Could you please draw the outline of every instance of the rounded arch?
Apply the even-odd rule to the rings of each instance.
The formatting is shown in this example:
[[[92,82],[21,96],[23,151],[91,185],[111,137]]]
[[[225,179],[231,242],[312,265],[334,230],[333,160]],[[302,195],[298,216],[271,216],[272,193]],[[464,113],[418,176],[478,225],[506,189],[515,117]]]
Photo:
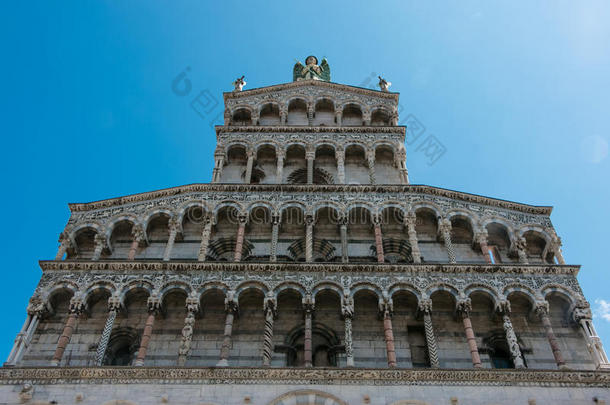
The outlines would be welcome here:
[[[330,394],[320,391],[308,389],[304,389],[302,390],[290,391],[273,400],[269,405],[288,405],[304,403],[311,404],[338,405],[348,405],[348,403]]]
[[[331,282],[325,281],[327,282],[321,282],[314,286],[312,292],[312,296],[314,299],[319,292],[324,291],[331,291],[338,295],[340,300],[344,298],[343,292],[343,288],[339,284]]]
[[[76,238],[80,233],[85,231],[90,230],[98,234],[104,234],[103,229],[101,225],[95,222],[88,222],[86,223],[78,224],[68,232],[70,238],[72,242],[75,242]]]
[[[259,150],[264,147],[268,147],[273,148],[277,156],[281,150],[281,145],[277,142],[271,139],[264,139],[255,143],[253,147],[255,154],[258,154]]]
[[[456,301],[458,300],[460,296],[459,292],[456,287],[455,287],[443,282],[438,282],[440,283],[435,283],[429,286],[425,291],[425,295],[429,297],[433,294],[437,292],[446,292],[453,296]]]
[[[328,200],[329,201],[321,201],[314,203],[314,204],[311,208],[311,212],[315,215],[317,215],[318,211],[319,211],[325,208],[332,209],[336,211],[339,216],[343,214],[345,214],[345,210],[343,206],[340,204],[336,202]]]
[[[296,291],[303,299],[307,293],[306,288],[295,282],[287,281],[280,284],[273,289],[274,294],[277,298],[281,292],[287,290],[291,290]]]
[[[304,203],[297,201],[289,201],[282,203],[283,204],[279,207],[278,211],[280,215],[287,209],[291,208],[295,208],[299,209],[303,211],[303,213],[308,212],[307,207]]]
[[[537,295],[534,290],[528,287],[521,284],[512,283],[507,286],[503,289],[502,294],[508,299],[510,299],[510,296],[514,294],[518,294],[525,297],[534,308],[537,299]]]
[[[241,203],[238,202],[234,200],[225,200],[216,204],[212,211],[215,218],[218,214],[221,209],[229,207],[234,208],[239,213],[241,213],[245,211],[245,210]]]
[[[270,213],[274,213],[276,211],[274,206],[268,202],[263,200],[258,200],[260,201],[255,201],[250,203],[245,210],[249,215],[254,209],[262,207],[263,208],[267,209]]]
[[[113,400],[105,402],[101,405],[138,405],[138,403],[126,400]]]
[[[425,210],[427,209],[433,212],[437,218],[439,217],[443,217],[443,211],[441,207],[434,203],[430,202],[426,202],[420,201],[421,202],[416,202],[411,206],[411,210],[415,213],[416,213],[421,210]]]
[[[351,293],[352,298],[353,297],[360,291],[369,291],[376,295],[378,299],[382,299],[383,297],[383,293],[380,287],[377,286],[371,283],[362,282],[354,284],[350,289]]]
[[[143,222],[143,228],[146,230],[153,219],[160,216],[168,216],[170,220],[174,217],[174,213],[170,207],[160,207],[153,210],[147,212],[144,216],[145,220]]]
[[[500,225],[504,227],[509,235],[512,235],[514,232],[514,226],[508,221],[500,217],[494,216],[490,216],[492,217],[485,217],[480,219],[480,224],[481,228],[485,228],[489,225],[495,223]]]
[[[429,403],[424,401],[416,400],[399,400],[401,401],[394,402],[391,404],[389,405],[432,405]]]
[[[480,283],[474,283],[467,286],[464,290],[464,296],[470,297],[474,293],[480,293],[488,296],[495,306],[499,303],[500,297],[497,291],[493,287]]]
[[[263,295],[267,294],[269,290],[269,286],[264,283],[260,281],[247,281],[240,284],[235,290],[235,295],[238,300],[241,294],[248,290],[255,290],[260,291]]]
[[[135,215],[131,214],[123,214],[113,217],[107,221],[106,226],[106,238],[110,238],[117,225],[122,222],[129,222],[133,227],[139,223],[138,219]]]
[[[197,297],[200,302],[203,299],[205,294],[211,291],[220,291],[225,298],[230,288],[227,284],[219,281],[211,281],[203,284],[197,291]]]
[[[159,289],[159,295],[162,302],[168,294],[174,291],[180,291],[184,293],[188,296],[192,292],[192,288],[187,282],[181,281],[175,280],[177,281],[172,281],[165,284]]]
[[[251,149],[252,145],[248,142],[244,141],[233,141],[224,145],[225,152],[228,159],[228,155],[232,148],[243,148],[245,153],[246,152]]]
[[[71,297],[76,295],[78,291],[78,287],[75,283],[65,280],[61,280],[44,290],[41,294],[42,301],[51,306],[51,301],[56,294],[67,293]]]
[[[150,297],[154,289],[154,285],[150,282],[146,280],[140,279],[132,281],[126,285],[122,288],[120,294],[120,298],[121,302],[125,302],[125,297],[132,292],[139,290],[145,291]]]
[[[202,199],[197,200],[189,200],[179,205],[176,210],[176,214],[178,222],[180,223],[184,220],[185,214],[186,216],[190,209],[199,208],[202,210],[202,217],[204,217],[206,213],[210,212],[211,210],[207,202]]]
[[[388,296],[392,298],[396,293],[401,292],[408,292],[412,294],[416,297],[418,305],[421,300],[423,295],[419,289],[413,285],[408,283],[404,283],[400,282],[402,283],[397,283],[392,285],[388,290]]]
[[[116,285],[110,281],[106,280],[102,281],[97,281],[90,284],[86,287],[83,293],[83,297],[87,302],[91,296],[100,291],[105,291],[112,295],[116,293],[117,289]]]
[[[541,235],[545,241],[548,246],[549,243],[552,239],[551,235],[541,226],[533,224],[527,224],[529,225],[524,225],[519,228],[517,232],[518,236],[524,237],[525,233],[531,231]]]
[[[561,297],[565,300],[572,306],[576,305],[578,301],[578,297],[575,297],[572,292],[560,285],[553,283],[546,285],[540,289],[541,296],[546,300],[549,295],[556,295]]]
[[[255,110],[258,112],[259,116],[260,114],[265,107],[270,106],[276,107],[279,111],[281,108],[281,104],[280,102],[276,100],[265,99],[261,101],[255,106]]]
[[[479,221],[478,220],[478,215],[474,212],[459,208],[454,208],[449,211],[445,214],[445,218],[449,220],[456,217],[460,217],[466,219],[470,224],[470,225],[474,231],[476,229],[476,225]]]

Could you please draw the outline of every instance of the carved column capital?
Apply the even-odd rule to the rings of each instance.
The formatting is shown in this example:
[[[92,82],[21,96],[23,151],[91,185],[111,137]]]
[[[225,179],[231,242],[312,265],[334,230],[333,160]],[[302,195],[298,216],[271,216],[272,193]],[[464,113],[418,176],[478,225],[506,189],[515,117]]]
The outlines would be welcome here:
[[[70,301],[69,312],[72,313],[79,315],[83,313],[86,308],[86,302],[82,294],[78,293],[72,297]]]
[[[199,311],[200,307],[199,300],[196,294],[192,293],[187,297],[185,304],[186,309],[188,314],[189,313],[195,314]]]
[[[302,303],[304,311],[307,313],[313,313],[313,312],[315,308],[315,298],[310,294],[306,294],[302,299]]]
[[[161,307],[161,298],[158,293],[159,292],[155,291],[148,297],[147,302],[147,308],[149,313],[154,314],[158,313],[160,311]]]
[[[268,292],[264,299],[263,307],[265,315],[266,314],[270,312],[274,319],[275,318],[277,317],[277,300],[273,292]]]
[[[472,310],[472,306],[471,299],[467,297],[460,297],[456,302],[456,311],[461,315],[464,317],[469,317],[470,313]]]
[[[121,309],[122,303],[120,297],[116,295],[113,295],[108,298],[108,311],[117,311],[117,312]]]
[[[541,301],[536,301],[534,305],[534,309],[536,313],[539,317],[546,316],[548,316],[549,312],[549,303],[545,300]]]
[[[141,244],[146,241],[146,234],[141,224],[135,224],[132,228],[132,236],[134,240]]]
[[[429,298],[423,298],[419,300],[418,305],[418,310],[423,313],[428,313],[428,314],[432,312],[432,300]]]
[[[511,310],[511,305],[509,300],[505,299],[506,300],[500,300],[496,303],[495,307],[495,311],[499,314],[502,315],[506,314],[510,314]]]
[[[27,313],[32,316],[37,315],[35,316],[41,317],[46,311],[47,313],[47,307],[45,303],[40,297],[35,296],[30,299],[30,300],[27,307]]]
[[[353,297],[349,296],[343,296],[341,302],[341,313],[343,318],[353,318],[354,312],[354,301]]]
[[[384,317],[389,316],[390,318],[393,314],[393,302],[392,298],[389,297],[384,294],[384,297],[379,299],[378,306],[379,311],[381,316]]]
[[[573,309],[571,314],[572,318],[576,323],[580,323],[581,320],[592,320],[592,312],[590,308],[590,304],[584,300],[580,300]]]
[[[229,313],[236,313],[238,310],[238,300],[236,296],[235,291],[231,290],[229,291],[228,291],[226,296],[224,300],[225,307],[225,311]]]

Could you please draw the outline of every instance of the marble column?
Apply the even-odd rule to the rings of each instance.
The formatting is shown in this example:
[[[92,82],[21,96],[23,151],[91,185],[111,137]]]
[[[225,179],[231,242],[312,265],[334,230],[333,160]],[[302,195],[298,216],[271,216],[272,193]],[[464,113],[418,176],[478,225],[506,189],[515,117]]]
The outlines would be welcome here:
[[[430,364],[431,368],[439,368],[440,364],[438,355],[438,351],[436,339],[431,318],[432,306],[432,300],[429,298],[422,298],[418,305],[418,310],[423,314],[424,326],[426,342]]]
[[[309,295],[308,295],[302,299],[304,314],[304,367],[313,367],[312,336],[312,320],[315,303],[314,299]]]
[[[463,298],[458,300],[456,304],[456,309],[458,313],[462,320],[472,360],[473,367],[477,368],[481,368],[482,365],[475,337],[470,318],[469,314],[472,309],[471,302],[470,298]]]
[[[163,257],[163,261],[169,261],[171,256],[172,251],[174,246],[176,237],[179,231],[180,225],[175,218],[170,219],[168,226],[169,228],[169,235],[167,243],[164,252]]]
[[[337,149],[335,152],[335,157],[337,162],[338,184],[345,184],[345,151],[342,149]]]
[[[36,298],[32,298],[27,308],[27,316],[21,330],[16,338],[12,349],[5,364],[7,366],[13,366],[20,362],[22,356],[28,348],[34,333],[38,325],[41,316],[46,310],[44,303],[40,300]]]
[[[526,250],[526,241],[524,237],[522,236],[516,236],[515,241],[515,249],[517,253],[519,261],[519,263],[524,264],[528,264],[528,260]]]
[[[191,348],[195,321],[195,316],[199,310],[199,301],[196,294],[190,294],[186,301],[186,315],[183,328],[181,333],[182,335],[178,353],[178,366],[184,366]]]
[[[222,170],[224,166],[225,158],[225,153],[223,149],[218,146],[214,154],[215,162],[215,166],[213,170],[212,183],[219,183],[221,179],[222,175]]]
[[[504,300],[506,301],[502,301],[498,304],[497,311],[502,317],[503,323],[503,328],[505,332],[506,339],[515,368],[525,368],[524,363],[521,352],[518,342],[510,317],[510,313],[511,309],[509,300]]]
[[[369,169],[369,174],[370,184],[376,184],[375,162],[375,151],[373,150],[367,150],[366,153],[367,164]]]
[[[269,367],[271,363],[273,351],[273,333],[274,335],[273,326],[277,311],[277,301],[273,293],[269,292],[266,296],[264,302],[265,325],[264,326],[263,356],[262,363],[264,367]]]
[[[474,238],[476,242],[479,246],[482,253],[485,259],[488,264],[491,264],[492,262],[490,255],[488,244],[487,245],[488,234],[486,230],[483,230],[476,233],[475,232]]]
[[[342,297],[341,310],[342,316],[344,320],[344,339],[346,358],[346,367],[354,367],[353,343],[352,334],[352,323],[354,312],[354,302],[353,298],[349,295],[349,291],[345,291],[343,299]]]
[[[281,108],[280,109],[280,124],[282,125],[286,125],[287,123],[287,113],[288,115],[287,108],[285,107]]]
[[[94,252],[92,258],[93,262],[99,260],[104,249],[108,246],[106,241],[106,237],[100,233],[96,233],[94,240],[95,245]]]
[[[276,179],[275,183],[278,184],[282,184],[283,182],[283,175],[284,163],[285,157],[283,151],[277,154],[276,177]]]
[[[408,238],[411,249],[414,264],[417,264],[421,263],[421,253],[419,248],[416,230],[416,214],[413,212],[408,212],[405,216],[405,225],[407,228]]]
[[[246,170],[244,178],[244,183],[246,184],[250,184],[251,182],[251,178],[253,166],[254,158],[254,151],[248,149],[247,154],[247,161]]]
[[[236,240],[234,256],[234,261],[237,262],[241,261],[243,249],[245,230],[247,219],[247,215],[243,214],[244,215],[239,215],[238,219],[239,223],[238,231],[236,236]]]
[[[315,157],[315,151],[307,151],[306,153],[307,175],[307,184],[313,184],[314,161]]]
[[[160,309],[161,302],[159,297],[157,293],[153,293],[148,299],[147,303],[148,309],[148,316],[146,320],[141,339],[137,357],[134,364],[136,366],[143,366],[146,357],[148,346],[150,342],[152,336],[152,332],[156,315],[157,315]]]
[[[308,214],[305,218],[306,231],[305,244],[305,261],[309,263],[313,261],[313,233],[314,219],[313,215]]]
[[[61,335],[57,343],[56,349],[51,362],[51,366],[58,366],[60,363],[66,348],[69,343],[74,330],[76,326],[79,315],[83,312],[85,305],[84,301],[78,296],[76,296],[71,299],[69,311],[69,315]]]
[[[386,346],[387,359],[388,363],[388,367],[393,368],[397,365],[393,332],[392,321],[391,319],[393,310],[393,305],[391,299],[386,299],[384,300],[380,300],[379,308],[383,319],[384,335]]]
[[[135,260],[136,253],[139,246],[145,239],[145,233],[143,229],[139,224],[135,224],[132,228],[132,243],[128,255],[128,260]]]
[[[274,214],[272,217],[272,230],[270,250],[270,262],[277,262],[277,249],[279,234],[280,214]]]
[[[547,301],[540,301],[535,303],[535,311],[541,321],[544,328],[554,357],[558,368],[562,369],[566,368],[566,364],[558,344],[556,337],[552,328],[549,316],[549,305]]]
[[[407,171],[406,164],[406,151],[403,149],[398,151],[396,156],[397,162],[397,167],[399,168],[400,178],[401,184],[409,184],[408,169]]]
[[[375,239],[375,243],[378,263],[384,263],[385,261],[383,246],[382,232],[381,225],[381,218],[378,216],[373,216],[373,220]]]
[[[610,369],[610,363],[602,344],[601,340],[597,334],[592,321],[592,314],[588,302],[583,300],[577,303],[572,313],[572,318],[580,327],[582,333],[586,340],[588,349],[594,362],[596,369]]]
[[[341,242],[341,247],[342,263],[348,263],[349,261],[348,245],[347,226],[348,220],[347,216],[344,216],[339,219],[340,232]]]
[[[119,296],[112,295],[108,300],[108,314],[106,322],[96,350],[95,365],[100,367],[103,363],[113,327],[117,314],[120,309],[121,303]]]
[[[444,219],[439,222],[439,231],[443,239],[447,252],[450,263],[456,263],[456,258],[454,249],[452,244],[451,235],[451,223],[448,219]]]
[[[202,235],[198,257],[198,261],[205,261],[207,256],[209,241],[211,234],[213,222],[213,219],[211,215],[209,215],[204,218],[205,223],[203,228]]]
[[[234,319],[238,309],[238,303],[234,291],[229,291],[225,300],[225,308],[226,314],[224,332],[222,344],[220,351],[220,359],[216,366],[225,367],[229,365],[228,362],[230,351],[232,344],[232,331]]]
[[[315,111],[314,110],[314,106],[312,105],[308,105],[307,110],[308,124],[309,126],[313,126],[314,116]]]
[[[552,240],[550,244],[550,248],[552,251],[557,260],[557,263],[561,265],[565,265],[565,261],[562,253],[561,246],[562,245],[561,240],[559,237],[555,236],[553,240]]]
[[[341,126],[342,124],[342,110],[343,109],[339,108],[335,111],[335,121],[337,126]]]
[[[56,261],[60,261],[70,248],[72,248],[72,243],[68,234],[64,232],[63,231],[60,235],[59,240],[60,245],[58,249],[58,251],[55,258]]]

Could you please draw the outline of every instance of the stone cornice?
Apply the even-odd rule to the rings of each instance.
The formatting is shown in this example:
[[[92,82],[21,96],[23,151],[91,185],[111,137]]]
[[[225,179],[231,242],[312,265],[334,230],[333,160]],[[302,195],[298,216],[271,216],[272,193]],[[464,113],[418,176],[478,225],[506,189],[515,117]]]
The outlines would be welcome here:
[[[416,193],[444,197],[451,199],[507,209],[535,215],[550,215],[553,207],[545,206],[536,206],[524,204],[472,194],[424,185],[302,185],[284,184],[280,185],[270,184],[220,184],[197,183],[109,199],[86,203],[74,203],[68,204],[71,212],[87,211],[117,206],[194,192],[242,192],[246,193],[261,192],[293,192],[316,193],[358,193],[362,194],[371,193]]]
[[[374,97],[390,99],[398,103],[399,93],[395,92],[386,92],[348,85],[314,80],[303,80],[301,81],[291,82],[287,83],[262,87],[235,92],[224,92],[223,97],[225,101],[229,99],[238,99],[260,94],[264,94],[302,87],[319,87],[334,90],[345,91]]]
[[[276,368],[202,368],[156,367],[53,367],[9,368],[0,368],[0,384],[11,385],[28,383],[45,385],[58,384],[200,384],[292,384],[315,385],[383,385],[387,386],[404,385],[529,386],[578,387],[610,387],[610,371],[556,371],[552,370],[444,369],[362,369]]]
[[[385,133],[394,134],[398,133],[404,137],[406,132],[406,126],[390,126],[386,127],[372,126],[344,127],[318,126],[244,126],[234,126],[218,125],[215,126],[217,137],[220,133],[235,132],[268,133],[328,133]]]
[[[138,260],[134,261],[122,260],[103,261],[79,260],[70,260],[58,261],[51,260],[38,262],[43,272],[66,271],[75,272],[79,271],[90,272],[141,271],[145,272],[158,271],[184,272],[195,271],[225,271],[274,273],[289,272],[312,272],[335,273],[357,272],[368,273],[396,273],[407,274],[430,273],[463,274],[473,273],[482,274],[505,274],[509,275],[522,274],[563,275],[577,276],[580,266],[574,265],[511,265],[503,264],[499,265],[477,264],[419,264],[405,265],[381,264],[308,263],[230,262],[169,261],[160,261]]]

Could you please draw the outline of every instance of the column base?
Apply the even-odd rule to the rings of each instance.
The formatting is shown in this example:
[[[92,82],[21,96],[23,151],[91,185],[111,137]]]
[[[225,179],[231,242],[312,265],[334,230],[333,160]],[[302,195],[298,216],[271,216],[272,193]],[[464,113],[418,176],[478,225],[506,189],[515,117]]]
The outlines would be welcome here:
[[[602,363],[597,366],[596,369],[601,370],[609,370],[610,368],[610,363]]]
[[[51,360],[50,365],[54,367],[60,366],[59,365],[59,361],[57,360]]]
[[[228,360],[226,359],[222,359],[215,365],[218,367],[228,367],[229,365]]]
[[[139,367],[144,366],[144,361],[142,360],[137,360],[134,362],[134,366],[135,366]]]

